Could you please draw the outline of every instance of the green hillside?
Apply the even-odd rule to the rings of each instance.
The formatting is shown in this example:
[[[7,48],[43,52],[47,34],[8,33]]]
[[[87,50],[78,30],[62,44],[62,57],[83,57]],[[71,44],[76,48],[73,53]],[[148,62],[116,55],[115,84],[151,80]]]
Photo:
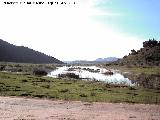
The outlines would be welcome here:
[[[160,66],[160,41],[158,41],[154,39],[150,39],[147,41],[143,42],[143,48],[140,48],[142,49],[136,51],[133,49],[129,55],[122,57],[124,58],[120,60],[119,63],[120,65],[135,66]]]

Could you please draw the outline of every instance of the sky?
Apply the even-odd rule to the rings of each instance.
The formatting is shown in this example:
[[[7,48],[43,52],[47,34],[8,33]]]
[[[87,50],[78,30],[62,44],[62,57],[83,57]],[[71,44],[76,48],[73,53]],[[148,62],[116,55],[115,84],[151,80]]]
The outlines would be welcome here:
[[[158,0],[0,0],[0,38],[15,45],[21,46],[25,46],[44,53],[51,56],[63,61],[82,60],[94,60],[98,58],[112,57],[116,57],[121,58],[126,55],[129,54],[131,49],[137,50],[142,47],[142,43],[147,40],[151,38],[160,39],[160,1]],[[33,4],[34,1],[43,1],[46,2],[42,5]],[[5,4],[5,2],[12,2],[18,2],[18,4]],[[59,2],[58,4],[48,4],[49,1],[55,2]],[[32,2],[32,4],[25,4],[28,1]],[[60,4],[60,2],[65,2],[67,4]],[[21,1],[23,4],[20,4]]]

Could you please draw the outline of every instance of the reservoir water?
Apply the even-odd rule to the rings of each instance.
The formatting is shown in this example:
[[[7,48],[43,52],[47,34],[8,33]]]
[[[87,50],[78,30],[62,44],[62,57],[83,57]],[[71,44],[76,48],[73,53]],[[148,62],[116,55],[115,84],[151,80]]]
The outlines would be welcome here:
[[[132,86],[134,85],[131,80],[128,80],[130,79],[124,77],[123,75],[119,73],[115,70],[109,70],[102,68],[94,66],[68,66],[70,67],[66,66],[62,66],[64,67],[59,67],[55,70],[49,73],[48,76],[57,78],[59,74],[74,73],[77,75],[79,75],[80,78],[86,80],[93,80],[102,81],[107,83],[120,84]],[[112,72],[113,74],[109,75],[111,74],[104,74],[108,72]]]

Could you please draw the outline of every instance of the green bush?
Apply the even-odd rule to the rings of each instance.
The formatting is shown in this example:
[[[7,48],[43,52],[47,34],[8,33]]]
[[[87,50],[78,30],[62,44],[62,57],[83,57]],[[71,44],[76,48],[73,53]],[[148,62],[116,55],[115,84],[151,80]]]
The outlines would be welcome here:
[[[44,70],[39,70],[37,69],[33,71],[34,76],[35,75],[42,76],[46,76],[48,73]]]

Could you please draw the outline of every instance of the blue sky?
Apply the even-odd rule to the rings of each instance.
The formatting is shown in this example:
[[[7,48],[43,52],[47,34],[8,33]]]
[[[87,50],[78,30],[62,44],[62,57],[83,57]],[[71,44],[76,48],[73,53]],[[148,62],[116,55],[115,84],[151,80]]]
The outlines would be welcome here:
[[[156,38],[160,38],[160,11],[160,1],[158,0],[110,0],[105,2],[105,0],[102,1],[95,5],[95,7],[104,11],[108,12],[108,11],[112,13],[119,14],[119,16],[112,16],[114,17],[102,15],[103,16],[95,16],[95,19],[98,21],[108,25],[108,24],[115,29],[118,29],[129,34],[134,34],[134,35],[146,38],[146,39],[155,37]]]
[[[6,41],[16,45],[22,46],[22,45],[50,55],[64,61],[75,60],[94,60],[98,58],[113,57],[117,57],[121,58],[125,55],[129,54],[130,50],[133,49],[137,50],[142,47],[142,43],[147,40],[151,38],[160,39],[160,15],[159,11],[160,7],[160,0],[62,0],[65,1],[75,1],[77,4],[64,5],[30,5],[7,5],[3,4],[3,1],[0,1],[0,13],[1,17],[0,22],[0,38]],[[13,0],[6,0],[11,1]],[[38,0],[31,0],[36,1]]]

